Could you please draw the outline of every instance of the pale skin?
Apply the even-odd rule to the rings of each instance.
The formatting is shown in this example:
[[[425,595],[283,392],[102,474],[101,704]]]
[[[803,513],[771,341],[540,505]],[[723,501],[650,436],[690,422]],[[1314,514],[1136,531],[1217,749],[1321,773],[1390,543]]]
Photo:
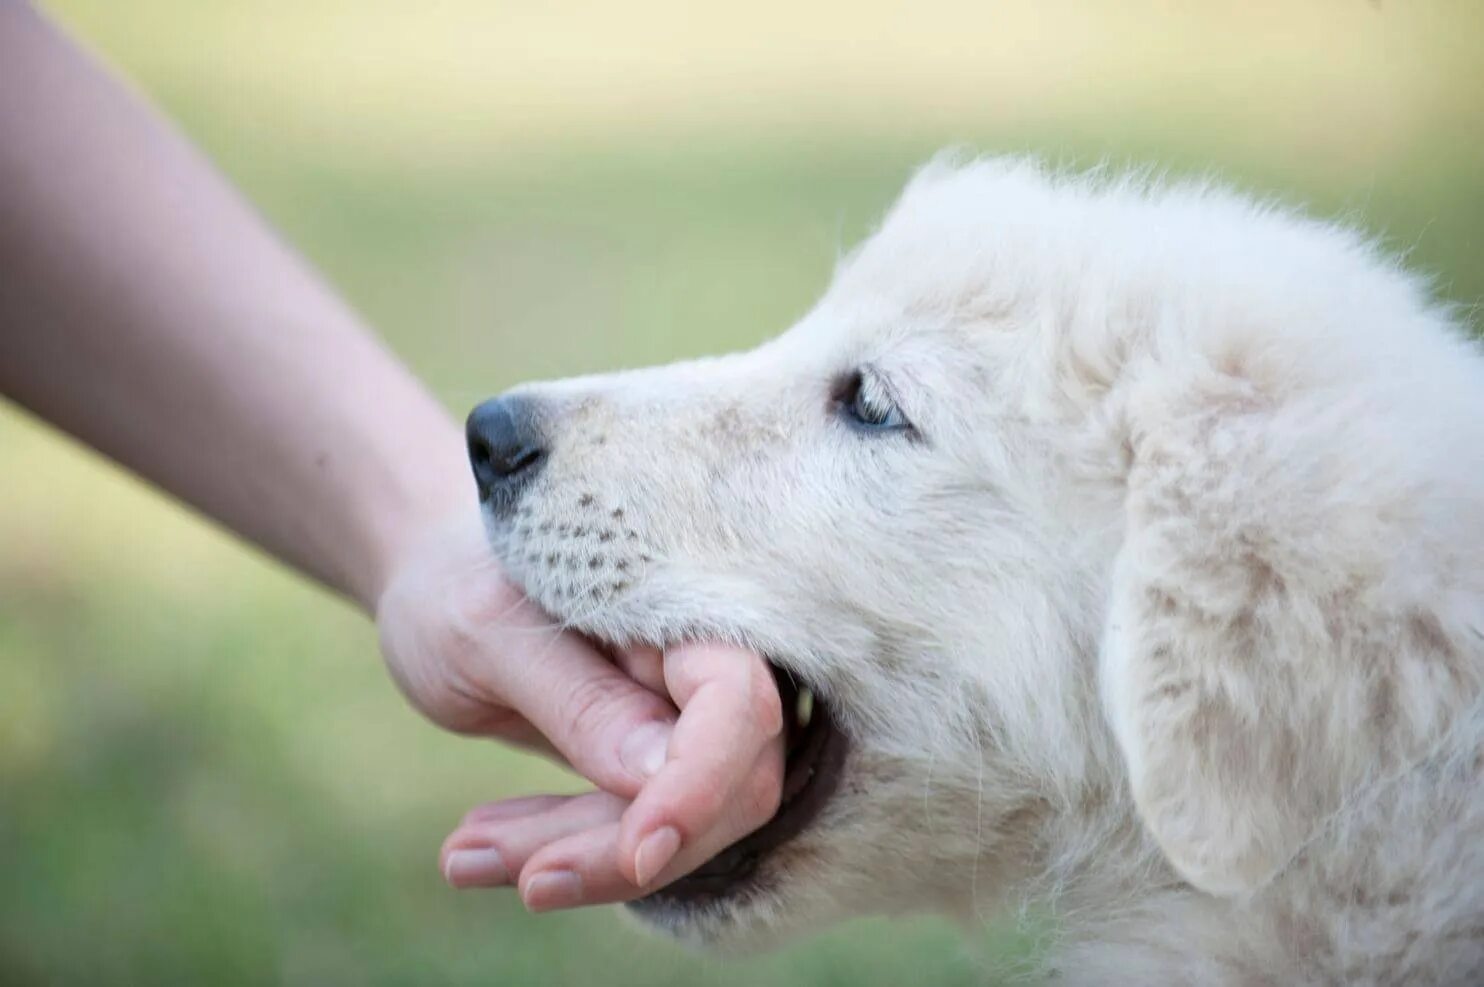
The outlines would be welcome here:
[[[168,124],[26,3],[0,0],[0,392],[358,605],[377,619],[388,669],[413,705],[435,723],[455,732],[492,737],[556,755],[599,787],[586,795],[513,800],[476,807],[446,841],[438,863],[455,887],[518,885],[526,906],[538,910],[628,900],[684,874],[771,817],[779,798],[783,762],[779,697],[764,661],[747,651],[697,644],[661,653],[636,649],[611,658],[549,623],[498,570],[483,541],[459,426],[356,317]]]

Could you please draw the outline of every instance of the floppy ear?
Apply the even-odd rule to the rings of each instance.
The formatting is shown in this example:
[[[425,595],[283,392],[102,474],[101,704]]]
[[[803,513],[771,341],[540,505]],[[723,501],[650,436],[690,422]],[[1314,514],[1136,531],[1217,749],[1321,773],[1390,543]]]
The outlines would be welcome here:
[[[1232,400],[1199,401],[1150,408],[1152,426],[1132,432],[1124,537],[1114,570],[1099,669],[1103,701],[1126,764],[1138,813],[1174,867],[1188,882],[1209,893],[1234,896],[1264,886],[1300,849],[1361,773],[1375,766],[1360,741],[1367,718],[1376,716],[1374,684],[1358,668],[1343,628],[1361,623],[1354,592],[1355,558],[1314,556],[1338,538],[1344,546],[1358,533],[1334,530],[1324,502],[1334,491],[1305,490],[1305,484],[1325,476],[1272,458],[1294,455],[1293,445],[1273,442],[1274,422],[1265,410]]]
[[[1138,543],[1157,537],[1146,530],[1125,551],[1117,566],[1101,662],[1102,694],[1125,761],[1138,813],[1178,872],[1197,888],[1222,896],[1261,888],[1291,858],[1326,807],[1322,789],[1300,777],[1304,732],[1278,678],[1259,666],[1280,661],[1258,635],[1217,620],[1203,621],[1150,560],[1151,546]]]

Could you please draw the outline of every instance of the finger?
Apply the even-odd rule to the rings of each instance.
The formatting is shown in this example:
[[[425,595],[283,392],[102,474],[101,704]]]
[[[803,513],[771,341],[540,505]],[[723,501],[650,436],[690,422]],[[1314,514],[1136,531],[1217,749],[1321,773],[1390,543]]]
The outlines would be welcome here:
[[[613,656],[614,663],[633,679],[652,691],[663,696],[668,694],[664,676],[663,663],[663,653],[657,648],[647,645],[634,645],[615,649]]]
[[[499,742],[513,745],[525,751],[539,756],[564,767],[570,766],[568,759],[533,727],[529,727],[528,730],[519,732],[513,735],[504,733],[488,735]]]
[[[749,831],[770,819],[781,795],[783,753],[781,700],[770,670],[760,656],[740,648],[692,644],[665,654],[666,685],[682,711],[670,742],[670,756],[662,769],[643,787],[622,819],[619,847],[620,867],[635,885],[648,884],[686,846],[701,841],[732,813],[742,812]]]
[[[705,835],[681,848],[657,874],[643,886],[637,886],[620,867],[619,825],[607,824],[551,841],[529,857],[519,875],[520,894],[529,909],[536,911],[627,901],[657,889],[695,869],[755,828],[753,812],[730,812]],[[766,751],[750,775],[761,776],[769,773]]]
[[[533,913],[586,905],[630,900],[645,893],[625,878],[616,865],[615,849],[618,839],[619,823],[613,822],[580,832],[548,844],[531,856],[519,874],[518,887],[523,903]]]
[[[630,798],[663,764],[677,711],[664,697],[640,685],[578,635],[554,630],[546,617],[526,600],[507,610],[498,626],[481,635],[481,653],[464,664],[491,700],[517,709],[567,760],[574,769],[602,788]]]
[[[503,799],[478,805],[470,809],[460,821],[460,827],[485,822],[489,822],[542,812],[562,804],[573,796],[561,795],[538,795]]]
[[[491,811],[471,821],[468,817],[444,842],[440,855],[440,868],[449,884],[455,887],[492,887],[510,883],[525,865],[530,856],[544,846],[574,834],[616,823],[628,802],[608,793],[596,791],[574,796],[512,800],[508,812],[497,816]]]
[[[475,717],[461,724],[456,732],[466,736],[486,737],[515,746],[566,765],[567,760],[540,732],[536,727],[523,717],[507,708],[492,709],[487,716]]]

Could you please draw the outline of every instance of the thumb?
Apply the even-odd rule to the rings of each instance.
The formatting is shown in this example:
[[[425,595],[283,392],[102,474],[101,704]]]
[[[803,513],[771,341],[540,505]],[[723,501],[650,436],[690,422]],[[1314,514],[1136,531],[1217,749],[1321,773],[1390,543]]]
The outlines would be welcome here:
[[[578,772],[608,792],[630,799],[664,765],[670,736],[679,713],[668,700],[636,682],[582,637],[565,631],[553,642],[549,620],[528,602],[501,622],[503,658],[490,654],[490,669],[499,668],[499,700],[519,711]],[[516,645],[531,630],[529,650]]]

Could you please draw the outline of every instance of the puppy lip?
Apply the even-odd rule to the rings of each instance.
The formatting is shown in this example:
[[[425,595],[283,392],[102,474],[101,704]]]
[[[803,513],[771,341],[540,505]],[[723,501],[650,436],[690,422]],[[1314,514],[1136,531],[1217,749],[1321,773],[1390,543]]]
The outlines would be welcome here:
[[[641,912],[651,907],[688,906],[715,899],[736,897],[756,888],[756,873],[761,863],[773,852],[807,829],[817,818],[839,787],[849,746],[848,737],[839,729],[828,703],[813,698],[808,717],[793,715],[801,695],[813,688],[799,685],[793,675],[770,661],[788,719],[787,758],[780,808],[766,824],[727,848],[689,874],[629,905]]]

